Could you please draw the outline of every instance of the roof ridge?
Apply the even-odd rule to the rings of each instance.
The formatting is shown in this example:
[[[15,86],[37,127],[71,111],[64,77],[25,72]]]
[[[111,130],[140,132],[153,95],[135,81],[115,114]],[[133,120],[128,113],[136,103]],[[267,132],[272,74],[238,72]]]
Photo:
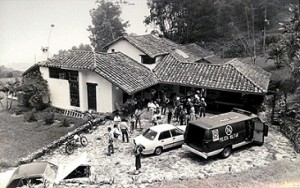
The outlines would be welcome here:
[[[233,59],[225,63],[226,64],[230,65],[231,66],[235,68],[233,69],[235,69],[244,77],[252,83],[250,84],[252,84],[258,88],[263,92],[264,90],[250,78],[242,73],[240,70],[230,63],[233,63],[234,61],[238,61],[244,64],[246,64],[242,62],[237,58],[233,58]],[[254,70],[256,71],[257,70],[253,69]]]

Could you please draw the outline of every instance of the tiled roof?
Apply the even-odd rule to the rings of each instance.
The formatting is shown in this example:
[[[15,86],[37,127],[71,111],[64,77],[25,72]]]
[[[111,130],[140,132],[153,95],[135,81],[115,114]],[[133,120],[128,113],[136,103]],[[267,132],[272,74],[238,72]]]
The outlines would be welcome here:
[[[233,60],[227,63],[223,64],[194,63],[186,63],[180,61],[170,54],[163,58],[154,69],[154,73],[156,74],[158,78],[160,83],[183,85],[197,87],[201,87],[213,89],[232,91],[238,91],[248,93],[263,93],[267,92],[270,75],[257,71],[237,60]],[[249,75],[246,70],[247,70],[254,74],[254,75]],[[254,77],[255,74],[256,80]]]
[[[93,71],[97,73],[106,79],[119,87],[129,94],[131,94],[158,83],[156,77],[149,69],[132,59],[120,52],[114,53],[96,53],[84,51],[72,51],[62,56],[58,56],[45,62],[43,62],[42,66],[51,67],[56,67],[68,69],[69,68],[76,69],[80,69]],[[96,67],[93,65],[96,59]]]
[[[104,49],[120,40],[126,40],[131,44],[152,58],[156,57],[156,56],[168,54],[174,49],[178,47],[180,45],[176,43],[163,37],[159,37],[151,34],[146,34],[148,35],[128,36],[124,36],[119,38],[105,46]]]

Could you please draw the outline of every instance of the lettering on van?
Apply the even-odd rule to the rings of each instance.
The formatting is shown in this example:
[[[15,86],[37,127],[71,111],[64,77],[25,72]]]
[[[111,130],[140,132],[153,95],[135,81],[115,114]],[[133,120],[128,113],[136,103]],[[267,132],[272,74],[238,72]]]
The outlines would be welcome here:
[[[234,139],[238,137],[238,133],[234,133],[234,134],[228,136],[220,137],[219,141],[221,142],[226,141],[230,139]]]

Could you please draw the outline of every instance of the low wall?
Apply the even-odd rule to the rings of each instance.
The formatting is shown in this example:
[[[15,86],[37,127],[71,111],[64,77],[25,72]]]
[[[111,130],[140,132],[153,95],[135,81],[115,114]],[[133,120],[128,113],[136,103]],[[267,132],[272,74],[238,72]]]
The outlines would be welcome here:
[[[64,144],[65,142],[71,138],[76,134],[83,132],[91,127],[104,121],[104,116],[103,118],[101,117],[102,118],[97,118],[88,123],[85,124],[70,132],[66,135],[57,140],[52,142],[46,146],[21,159],[18,163],[18,165],[23,164],[29,163],[39,158],[52,150],[57,148]]]

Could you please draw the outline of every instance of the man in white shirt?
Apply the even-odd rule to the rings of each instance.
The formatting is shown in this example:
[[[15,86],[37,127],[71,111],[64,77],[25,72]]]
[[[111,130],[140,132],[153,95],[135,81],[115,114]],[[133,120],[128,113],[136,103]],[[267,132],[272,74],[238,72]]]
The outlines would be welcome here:
[[[124,143],[125,140],[125,136],[128,144],[129,141],[128,136],[128,126],[126,122],[120,122],[120,127],[122,135],[122,140]]]

